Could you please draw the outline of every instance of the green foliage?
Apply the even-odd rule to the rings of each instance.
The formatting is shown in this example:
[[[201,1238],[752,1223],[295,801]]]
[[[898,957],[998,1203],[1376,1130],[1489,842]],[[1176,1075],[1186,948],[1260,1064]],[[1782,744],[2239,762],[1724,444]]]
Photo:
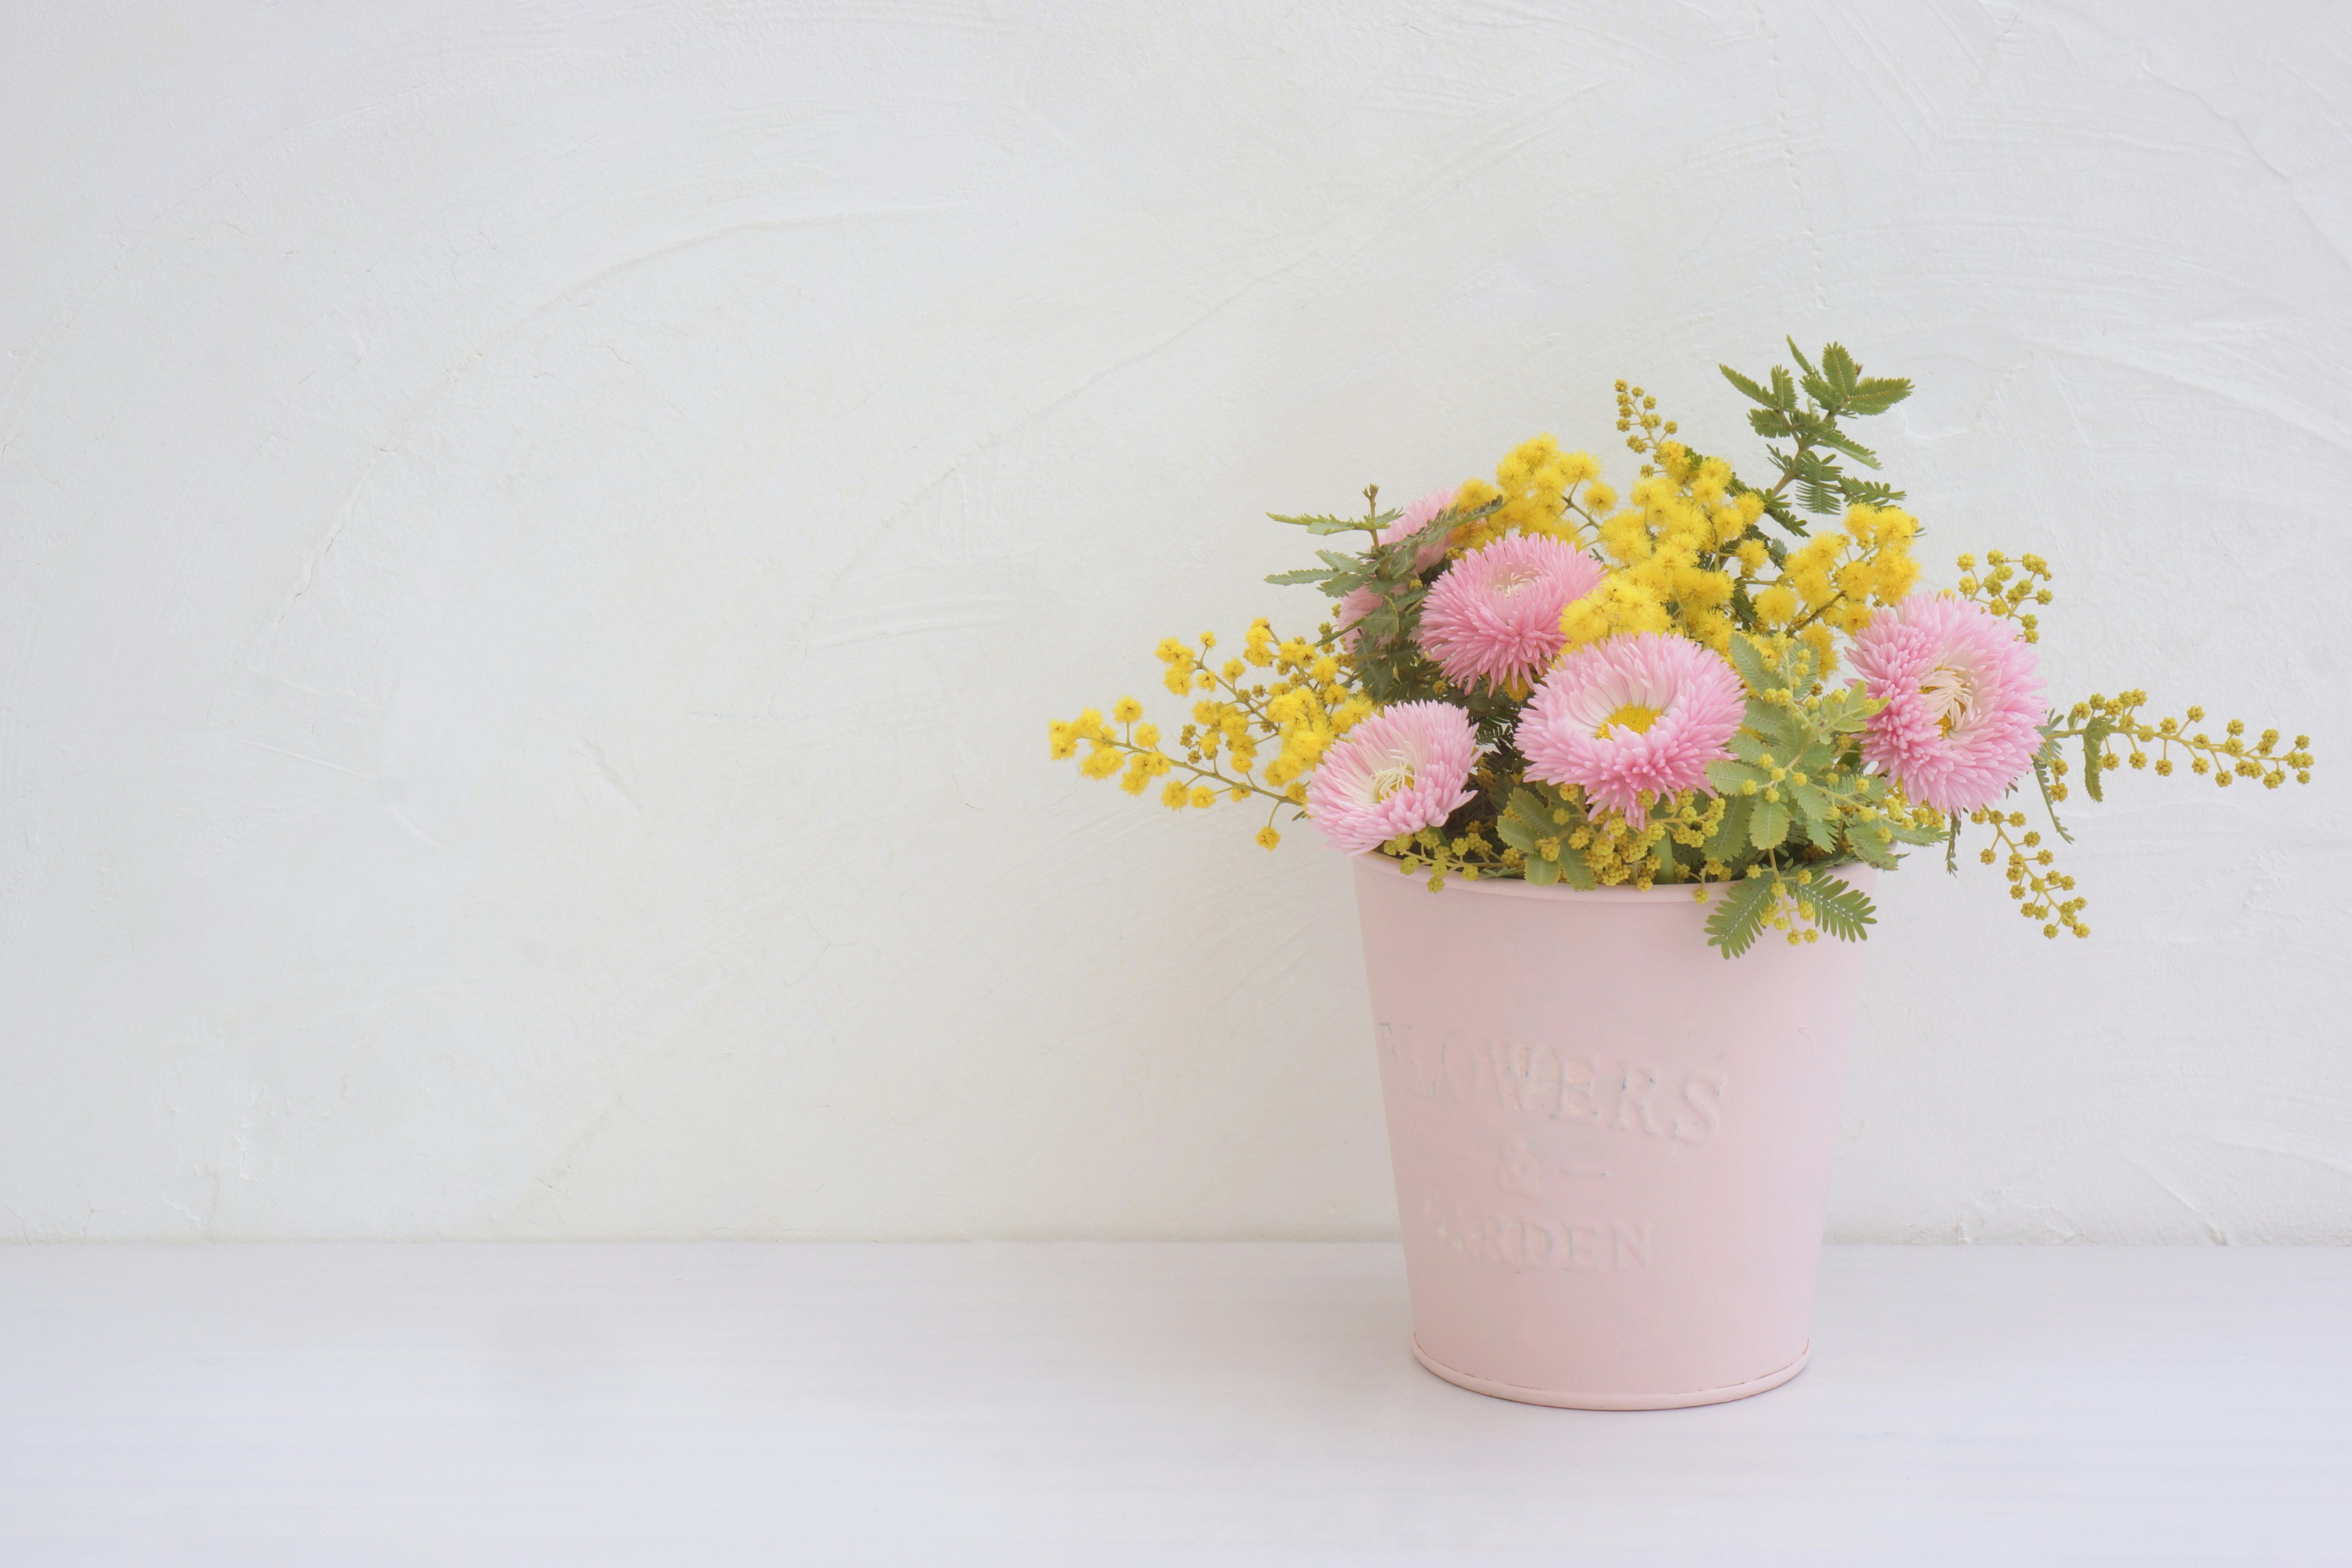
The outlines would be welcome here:
[[[1745,954],[1763,931],[1773,903],[1774,885],[1769,878],[1757,877],[1734,883],[1719,897],[1705,925],[1710,943],[1730,959]]]
[[[1822,790],[1810,785],[1791,785],[1787,792],[1794,819],[1802,828],[1813,847],[1827,855],[1835,855],[1839,847],[1839,809]]]
[[[1820,877],[1805,890],[1803,895],[1811,904],[1815,924],[1824,932],[1839,940],[1852,942],[1864,940],[1867,927],[1874,923],[1874,908],[1868,897],[1837,877]]]
[[[1869,923],[1869,904],[1843,882],[1834,882],[1824,904],[1817,905],[1795,878],[1858,861],[1888,870],[1899,865],[1898,847],[1933,843],[1944,834],[1943,825],[1925,828],[1905,815],[1888,780],[1869,770],[1860,751],[1860,737],[1880,705],[1855,682],[1830,688],[1820,678],[1818,655],[1801,643],[1775,652],[1745,636],[1734,637],[1727,656],[1752,692],[1741,726],[1727,744],[1733,755],[1707,767],[1708,786],[1727,799],[1723,821],[1696,853],[1699,862],[1713,862],[1716,875],[1745,879],[1751,871],[1807,908],[1826,908],[1840,934]]]
[[[1884,870],[1894,870],[1899,866],[1899,860],[1893,849],[1894,835],[1873,830],[1874,825],[1862,825],[1847,829],[1845,843],[1854,855],[1864,862]]]
[[[1914,846],[1927,846],[1944,841],[1949,832],[1948,825],[1943,827],[1916,827],[1909,825],[1890,820],[1888,824],[1896,841]]]
[[[1402,515],[1399,511],[1380,512],[1373,509],[1365,518],[1342,518],[1324,514],[1300,515],[1267,514],[1271,520],[1287,525],[1301,527],[1312,534],[1326,535],[1362,530],[1375,534]],[[1372,491],[1368,491],[1368,500],[1378,488],[1372,486]]]
[[[1758,406],[1748,415],[1752,430],[1768,440],[1788,440],[1790,447],[1767,447],[1780,472],[1780,480],[1763,494],[1766,515],[1790,533],[1803,536],[1809,526],[1796,509],[1818,516],[1834,514],[1853,504],[1887,505],[1903,499],[1904,492],[1885,484],[1854,476],[1840,466],[1841,457],[1869,468],[1878,468],[1877,456],[1842,428],[1839,420],[1883,414],[1911,393],[1911,382],[1898,378],[1866,378],[1847,350],[1833,342],[1822,351],[1818,367],[1790,340],[1789,347],[1802,374],[1797,378],[1777,364],[1764,384],[1724,365],[1718,368],[1732,385]]]
[[[2073,838],[2055,811],[2056,796],[2052,767],[2058,754],[2055,742],[2045,739],[2044,744],[2032,758],[2032,769],[2048,820],[2062,841],[2072,843]]]
[[[1858,688],[1848,686],[1824,694],[1821,706],[1822,720],[1827,729],[1838,734],[1858,734],[1865,728],[1871,716],[1884,707],[1883,703],[1864,696]]]
[[[1361,516],[1269,514],[1317,541],[1316,565],[1268,576],[1274,585],[1310,586],[1357,613],[1321,628],[1313,652],[1256,623],[1241,658],[1211,658],[1214,637],[1160,645],[1170,692],[1205,698],[1166,751],[1132,699],[1050,726],[1054,756],[1067,759],[1090,745],[1080,770],[1139,794],[1169,773],[1161,798],[1171,807],[1213,804],[1220,794],[1301,806],[1306,775],[1349,725],[1375,708],[1435,698],[1466,711],[1477,734],[1470,795],[1448,816],[1384,847],[1436,888],[1451,878],[1517,877],[1538,885],[1652,887],[1698,879],[1718,889],[1706,929],[1727,957],[1746,952],[1765,931],[1861,941],[1876,918],[1871,901],[1836,872],[1855,863],[1894,870],[1906,848],[1945,840],[1948,868],[1957,871],[1962,820],[1912,807],[1864,755],[1862,739],[1879,707],[1858,680],[1831,685],[1824,647],[1909,587],[1912,520],[1850,519],[1853,532],[1791,550],[1814,519],[1903,500],[1850,422],[1886,413],[1912,392],[1908,380],[1871,376],[1834,341],[1811,357],[1789,340],[1795,370],[1777,364],[1759,377],[1722,366],[1778,471],[1765,489],[1687,444],[1641,386],[1618,382],[1619,430],[1678,500],[1640,503],[1631,521],[1602,517],[1590,455],[1573,454],[1578,478],[1543,465],[1568,457],[1549,436],[1515,449],[1496,476],[1509,494],[1465,512],[1449,505],[1410,537],[1382,541],[1402,517],[1368,487]],[[1527,692],[1452,687],[1417,644],[1418,625],[1449,535],[1500,513],[1493,532],[1545,531],[1609,553],[1627,569],[1621,590],[1567,617],[1579,640],[1655,618],[1710,647],[1723,645],[1726,611],[1736,634],[1725,650],[1749,693],[1739,727],[1706,773],[1708,790],[1643,804],[1646,820],[1587,806],[1582,793],[1532,782],[1514,738]],[[2069,797],[2066,742],[2082,742],[2083,787],[2095,802],[2118,766],[2173,772],[2175,751],[2212,784],[2310,782],[2310,740],[2228,721],[2221,738],[2196,730],[2201,708],[2152,724],[2138,714],[2147,694],[2133,690],[2050,714],[2031,766],[2057,837],[2072,841],[2053,807]],[[1982,858],[2005,865],[2012,899],[2049,935],[2087,935],[2073,885],[2021,813],[1992,803],[1964,818],[1993,837]],[[2047,563],[1987,551],[1988,574],[1962,579],[1962,595],[2034,640],[2035,620],[2022,605],[2049,603]],[[1637,522],[1675,553],[1637,550],[1629,531]],[[1280,752],[1260,778],[1249,776],[1261,747]],[[1767,595],[1776,632],[1765,635],[1756,599]],[[1706,575],[1703,593],[1682,577],[1685,561]],[[1269,820],[1257,837],[1269,849],[1280,839]]]
[[[1447,509],[1410,539],[1380,542],[1400,514],[1381,509],[1373,488],[1360,516],[1276,516],[1317,538],[1316,565],[1268,578],[1276,584],[1311,586],[1336,601],[1355,595],[1371,606],[1322,637],[1350,654],[1351,683],[1379,705],[1436,698],[1467,710],[1482,742],[1477,798],[1440,830],[1417,835],[1406,858],[1440,879],[1450,874],[1521,877],[1535,886],[1596,887],[1596,865],[1618,880],[1630,874],[1647,885],[1705,879],[1722,890],[1707,922],[1710,941],[1728,954],[1743,953],[1766,929],[1785,929],[1810,917],[1831,934],[1853,941],[1874,918],[1867,899],[1829,872],[1844,864],[1895,868],[1904,849],[1941,836],[1900,815],[1890,784],[1866,767],[1859,743],[1876,704],[1855,684],[1825,681],[1820,653],[1802,641],[1736,636],[1726,652],[1751,694],[1728,756],[1707,768],[1708,786],[1721,797],[1717,822],[1683,822],[1629,855],[1621,823],[1588,819],[1581,795],[1529,780],[1511,738],[1525,696],[1450,687],[1415,637],[1428,588],[1443,568],[1418,569],[1422,552],[1506,504],[1499,500],[1470,512]],[[1867,375],[1843,346],[1832,342],[1811,358],[1790,342],[1795,371],[1780,364],[1754,378],[1725,367],[1724,375],[1753,405],[1748,423],[1768,442],[1778,476],[1760,491],[1732,479],[1730,491],[1759,497],[1767,523],[1731,542],[1759,542],[1770,561],[1784,564],[1809,516],[1832,516],[1855,504],[1891,505],[1903,494],[1875,476],[1879,457],[1852,433],[1851,421],[1885,412],[1910,392],[1908,381]],[[1737,625],[1753,628],[1758,620],[1744,581],[1734,584],[1729,609]]]
[[[1705,858],[1727,867],[1748,862],[1752,847],[1752,816],[1756,802],[1753,797],[1734,794],[1727,800],[1722,824],[1705,844],[1701,852]]]
[[[1580,889],[1591,889],[1599,884],[1584,857],[1566,841],[1583,820],[1583,814],[1570,805],[1558,790],[1539,783],[1530,783],[1514,790],[1496,823],[1502,840],[1526,857],[1526,879],[1539,886],[1561,882]]]
[[[1416,565],[1423,549],[1446,538],[1454,529],[1488,515],[1498,501],[1465,513],[1449,507],[1411,536],[1381,544],[1378,535],[1402,514],[1379,510],[1376,486],[1366,490],[1367,510],[1361,518],[1345,519],[1324,515],[1268,516],[1320,536],[1355,531],[1365,534],[1362,551],[1353,555],[1332,550],[1316,551],[1323,565],[1268,575],[1268,584],[1286,586],[1311,585],[1336,601],[1366,588],[1375,592],[1377,603],[1359,619],[1335,626],[1327,642],[1359,644],[1356,681],[1373,700],[1383,705],[1439,696],[1438,673],[1412,639],[1429,583],[1437,569],[1423,574]],[[1486,740],[1493,741],[1507,729],[1513,712],[1494,694],[1446,694],[1468,707]]]
[[[2093,716],[2084,727],[2082,735],[2085,790],[2094,803],[2104,801],[2101,774],[2105,765],[2105,746],[2115,729],[2113,721],[2103,714]]]
[[[1548,815],[1529,789],[1521,788],[1514,791],[1506,807],[1497,816],[1497,832],[1507,844],[1528,857],[1541,858],[1538,844],[1556,832]]]
[[[1729,653],[1730,661],[1752,693],[1772,689],[1786,689],[1786,677],[1769,667],[1756,644],[1743,634],[1732,637]]]
[[[1755,784],[1760,787],[1771,782],[1769,772],[1753,763],[1734,759],[1725,759],[1707,764],[1706,772],[1709,784],[1718,794],[1742,795],[1747,784]],[[1749,748],[1761,751],[1752,741]]]

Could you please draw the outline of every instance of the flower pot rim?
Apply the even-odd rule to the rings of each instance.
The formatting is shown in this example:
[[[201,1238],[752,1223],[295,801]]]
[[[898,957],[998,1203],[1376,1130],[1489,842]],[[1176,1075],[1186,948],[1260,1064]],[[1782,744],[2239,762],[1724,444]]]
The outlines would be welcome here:
[[[1582,890],[1559,884],[1538,886],[1513,878],[1482,878],[1474,881],[1451,873],[1445,878],[1445,892],[1463,891],[1543,900],[1696,904],[1711,900],[1712,890],[1730,887],[1729,882],[1685,882],[1654,886],[1646,889],[1626,887],[1607,887]],[[1402,862],[1376,848],[1351,857],[1360,869],[1411,880],[1426,890],[1426,874],[1404,871]],[[1872,870],[1864,862],[1842,862],[1822,869],[1834,869],[1850,879]],[[1709,889],[1709,900],[1693,898],[1694,889]]]

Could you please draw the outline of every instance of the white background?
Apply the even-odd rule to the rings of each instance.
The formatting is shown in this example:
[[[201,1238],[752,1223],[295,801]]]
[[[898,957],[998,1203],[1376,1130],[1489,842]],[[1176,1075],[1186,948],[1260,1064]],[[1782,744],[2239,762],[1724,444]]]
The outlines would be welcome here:
[[[1386,1237],[1394,1226],[1346,867],[1301,834],[1268,858],[1238,816],[1172,816],[1045,759],[1045,719],[1155,686],[1158,637],[1313,615],[1311,593],[1260,586],[1301,544],[1259,517],[1460,480],[1538,428],[1627,468],[1612,429],[1611,381],[1643,380],[1702,444],[1760,460],[1716,370],[1833,336],[1920,394],[1867,428],[1930,529],[1925,552],[2038,548],[2059,573],[2042,653],[2059,693],[2127,686],[2318,737],[2319,784],[2273,794],[2130,775],[2074,821],[2093,941],[2051,944],[2009,913],[1996,877],[1920,863],[1886,884],[1849,1091],[1832,1230],[1846,1240],[2352,1241],[2344,509],[2352,477],[2352,32],[2326,5],[41,5],[12,0],[0,82],[0,1237]]]

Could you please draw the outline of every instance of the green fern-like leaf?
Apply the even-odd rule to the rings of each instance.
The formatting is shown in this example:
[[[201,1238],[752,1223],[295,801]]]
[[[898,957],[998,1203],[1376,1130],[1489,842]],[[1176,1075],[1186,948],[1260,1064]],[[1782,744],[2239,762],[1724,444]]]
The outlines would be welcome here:
[[[1706,841],[1701,853],[1706,858],[1729,867],[1750,855],[1749,825],[1756,797],[1734,795],[1727,798],[1724,816],[1717,830]]]
[[[2092,718],[2085,726],[2083,735],[2084,787],[2093,802],[2103,802],[2102,773],[2105,765],[2105,743],[2114,728],[2112,723],[2104,714]]]
[[[1295,516],[1268,513],[1270,520],[1287,525],[1304,527],[1311,534],[1327,535],[1355,531],[1374,532],[1394,521],[1401,512],[1391,510],[1376,514],[1370,518],[1345,519],[1321,514]]]
[[[1914,388],[1909,379],[1882,377],[1861,379],[1850,391],[1844,401],[1845,411],[1853,415],[1868,416],[1882,414],[1908,396]]]
[[[2053,829],[2062,840],[2068,843],[2074,842],[2071,833],[2066,829],[2055,810],[2053,793],[2054,781],[2049,764],[2054,753],[2054,747],[2045,746],[2044,751],[2036,753],[2032,761],[2033,772],[2041,792],[2045,810]]]
[[[1854,734],[1865,730],[1869,719],[1884,706],[1882,702],[1860,696],[1857,689],[1842,689],[1826,694],[1822,703],[1821,717],[1823,726],[1837,734]]]
[[[1784,683],[1782,677],[1768,666],[1759,648],[1745,635],[1735,634],[1731,639],[1729,652],[1730,662],[1751,690],[1759,692],[1781,687]]]
[[[1559,837],[1568,831],[1568,826],[1555,819],[1553,801],[1547,798],[1551,792],[1533,787],[1514,788],[1506,806],[1503,820],[1516,824],[1530,838]]]
[[[1742,394],[1759,405],[1768,407],[1773,406],[1773,395],[1753,381],[1726,365],[1719,365],[1720,373]]]
[[[1893,847],[1893,834],[1884,832],[1884,823],[1854,823],[1848,825],[1844,837],[1844,844],[1860,859],[1883,870],[1895,870],[1900,862]]]
[[[1788,806],[1784,803],[1757,797],[1750,821],[1750,840],[1757,851],[1769,851],[1780,846],[1786,839],[1791,818]]]
[[[1795,816],[1810,841],[1824,853],[1833,853],[1836,847],[1836,814],[1834,806],[1820,790],[1811,785],[1790,785],[1786,792],[1786,797],[1795,808]]]
[[[1800,641],[1788,650],[1783,658],[1783,669],[1790,689],[1801,690],[1808,687],[1817,673],[1818,656],[1812,645]],[[1798,722],[1794,714],[1788,714],[1792,722]]]
[[[1498,816],[1496,822],[1497,834],[1508,847],[1517,849],[1532,859],[1538,856],[1536,846],[1538,834],[1531,828],[1514,812],[1507,810]],[[1537,879],[1530,874],[1529,880]]]
[[[1813,910],[1815,924],[1826,933],[1841,941],[1854,942],[1865,939],[1867,928],[1875,922],[1874,907],[1866,895],[1836,877],[1821,877],[1806,890]]]
[[[1787,710],[1753,699],[1747,706],[1743,727],[1728,743],[1736,755],[1753,763],[1760,755],[1772,754],[1780,764],[1807,747],[1812,738],[1801,722]]]
[[[1747,762],[1726,759],[1708,763],[1705,771],[1708,782],[1718,794],[1738,794],[1744,783],[1753,782],[1760,786],[1771,783],[1770,776],[1763,769]]]
[[[1842,343],[1831,342],[1823,349],[1821,358],[1822,377],[1827,382],[1833,395],[1824,402],[1842,406],[1855,389],[1860,380],[1860,368]]]
[[[1740,879],[1719,896],[1705,925],[1710,944],[1722,951],[1727,958],[1737,958],[1750,948],[1763,929],[1771,904],[1772,884],[1769,877]]]
[[[1954,819],[1948,828],[1919,828],[1890,817],[1884,822],[1899,842],[1917,846],[1927,846],[1952,841],[1951,853],[1947,856],[1948,860],[1958,853],[1956,847],[1958,819]],[[1957,869],[1956,859],[1951,868]]]
[[[1822,444],[1834,448],[1872,468],[1879,467],[1878,459],[1873,451],[1832,427],[1824,430],[1816,438]],[[1841,489],[1843,492],[1844,477],[1840,475]]]
[[[1836,482],[1840,476],[1834,470],[1824,466],[1818,475],[1812,474],[1800,475],[1794,489],[1801,505],[1808,511],[1819,516],[1843,510],[1843,497]]]
[[[1841,489],[1848,503],[1878,506],[1891,505],[1905,499],[1907,492],[1887,484],[1841,475]]]

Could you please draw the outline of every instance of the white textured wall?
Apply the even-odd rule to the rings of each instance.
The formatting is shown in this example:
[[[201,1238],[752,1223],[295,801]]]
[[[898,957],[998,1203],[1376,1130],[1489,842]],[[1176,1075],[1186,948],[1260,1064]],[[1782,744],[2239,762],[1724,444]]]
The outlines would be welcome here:
[[[2336,5],[41,5],[14,4],[0,84],[0,1237],[1379,1237],[1393,1224],[1345,868],[1302,838],[1268,858],[1235,820],[1177,820],[1045,760],[1044,719],[1153,684],[1155,640],[1312,603],[1255,584],[1298,544],[1256,516],[1461,479],[1538,427],[1611,456],[1610,381],[1644,379],[1705,442],[1754,455],[1714,365],[1833,335],[1923,390],[1874,430],[1934,548],[2039,548],[2060,574],[2043,653],[2058,688],[2147,688],[2317,735],[2324,787],[2270,795],[2130,777],[2079,823],[2094,942],[2051,945],[2010,916],[1995,879],[1917,866],[1888,888],[1850,1094],[1833,1227],[1853,1239],[2352,1240],[2345,497],[2352,489],[2352,36]]]

